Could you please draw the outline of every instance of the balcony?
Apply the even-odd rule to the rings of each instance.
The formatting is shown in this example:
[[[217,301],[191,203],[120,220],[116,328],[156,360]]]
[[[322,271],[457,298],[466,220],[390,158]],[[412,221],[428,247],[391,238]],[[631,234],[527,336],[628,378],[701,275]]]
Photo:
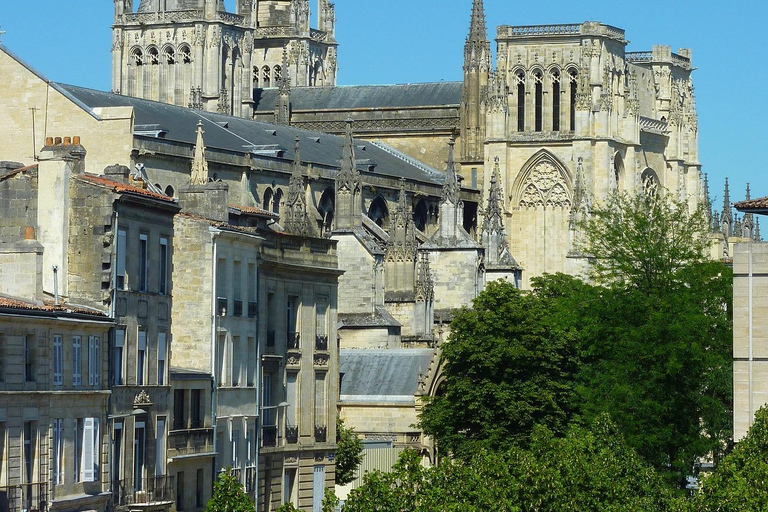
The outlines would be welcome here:
[[[300,332],[288,332],[287,335],[287,342],[286,340],[288,350],[300,350]]]
[[[113,483],[113,502],[116,507],[124,507],[134,505],[150,506],[174,502],[176,490],[175,479],[173,476],[163,475],[143,479],[135,482],[131,479],[120,480]]]
[[[315,441],[319,443],[325,443],[327,439],[327,426],[315,426],[314,431],[315,437]]]
[[[198,428],[196,429],[170,431],[168,435],[168,457],[173,458],[173,457],[198,455],[202,456],[214,454],[213,435],[213,428]]]
[[[322,335],[316,335],[315,344],[315,350],[318,351],[327,351],[328,349],[328,336]]]
[[[29,512],[47,510],[48,492],[48,483],[33,483],[4,487],[0,487],[0,511],[6,512],[21,512],[25,510]]]
[[[265,447],[273,447],[277,446],[277,426],[262,426],[262,445]]]
[[[254,466],[249,466],[245,468],[245,489],[246,493],[251,494],[256,493],[257,486],[258,468]]]
[[[290,444],[296,444],[298,441],[298,425],[286,425],[286,433],[285,431],[286,442]]]

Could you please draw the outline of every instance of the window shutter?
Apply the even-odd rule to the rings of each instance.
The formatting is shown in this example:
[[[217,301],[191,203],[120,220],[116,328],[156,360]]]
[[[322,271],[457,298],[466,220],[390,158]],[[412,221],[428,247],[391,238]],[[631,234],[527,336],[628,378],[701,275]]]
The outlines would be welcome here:
[[[88,343],[88,385],[93,387],[94,383],[94,369],[93,365],[94,359],[94,337],[90,335]]]
[[[94,386],[98,387],[100,384],[100,364],[99,345],[100,341],[99,337],[94,337]]]
[[[54,386],[61,386],[63,382],[62,368],[63,364],[63,355],[62,336],[56,334],[53,339],[53,382]]]
[[[73,386],[82,386],[82,343],[81,338],[78,336],[73,338]]]
[[[94,445],[95,434],[94,429],[98,428],[94,423],[95,418],[84,418],[83,435],[82,458],[82,481],[86,482],[90,482],[94,481],[94,466],[95,462]]]

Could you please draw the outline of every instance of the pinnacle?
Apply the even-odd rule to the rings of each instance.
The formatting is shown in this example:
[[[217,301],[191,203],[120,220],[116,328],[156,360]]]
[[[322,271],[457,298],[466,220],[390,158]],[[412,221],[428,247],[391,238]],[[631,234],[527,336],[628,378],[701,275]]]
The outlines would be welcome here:
[[[485,17],[483,0],[473,0],[473,3],[471,19],[468,41],[480,41],[485,42],[487,39],[486,22]]]

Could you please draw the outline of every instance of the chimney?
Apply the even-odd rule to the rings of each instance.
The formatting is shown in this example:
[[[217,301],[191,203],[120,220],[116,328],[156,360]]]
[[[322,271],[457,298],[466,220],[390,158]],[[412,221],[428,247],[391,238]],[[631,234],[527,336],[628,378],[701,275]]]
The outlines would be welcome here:
[[[114,181],[120,182],[125,184],[129,184],[130,169],[127,166],[116,164],[109,166],[104,169],[104,176]]]
[[[217,181],[204,184],[191,184],[180,187],[178,191],[178,200],[182,212],[198,215],[214,221],[223,222],[228,222],[229,217],[228,204],[228,185],[220,181]]]

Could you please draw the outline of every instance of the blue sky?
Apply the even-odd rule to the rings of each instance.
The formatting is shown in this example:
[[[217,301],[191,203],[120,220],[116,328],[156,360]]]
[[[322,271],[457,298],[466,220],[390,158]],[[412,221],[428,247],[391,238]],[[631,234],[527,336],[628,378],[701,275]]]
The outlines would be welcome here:
[[[711,196],[721,206],[724,176],[731,177],[732,200],[742,200],[746,182],[751,182],[752,196],[768,196],[768,168],[759,156],[766,147],[765,126],[768,115],[768,68],[759,49],[765,46],[768,3],[764,0],[717,1],[707,0],[647,0],[631,2],[613,0],[525,2],[508,0],[485,0],[489,38],[493,39],[497,25],[575,23],[593,19],[625,29],[630,51],[650,50],[653,43],[693,49],[694,81],[699,117],[700,160],[710,179]],[[462,79],[462,46],[468,29],[471,0],[336,0],[340,84],[383,84]],[[0,0],[0,25],[7,33],[1,37],[4,45],[52,80],[106,90],[110,90],[112,0]]]

